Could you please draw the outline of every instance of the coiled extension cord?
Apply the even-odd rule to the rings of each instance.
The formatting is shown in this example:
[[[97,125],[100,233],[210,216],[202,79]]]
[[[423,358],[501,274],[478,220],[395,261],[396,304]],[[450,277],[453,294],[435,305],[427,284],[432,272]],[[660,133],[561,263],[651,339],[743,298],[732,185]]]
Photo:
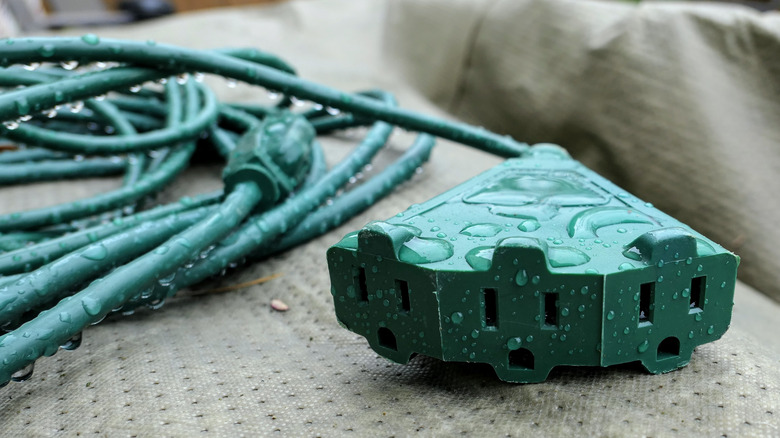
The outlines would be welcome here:
[[[160,307],[166,298],[247,258],[257,258],[294,246],[339,225],[383,196],[412,175],[428,157],[436,135],[506,157],[521,156],[528,146],[481,129],[404,110],[386,92],[345,93],[299,78],[291,67],[275,56],[252,49],[200,51],[147,42],[109,40],[90,34],[77,38],[26,38],[0,41],[0,105],[0,137],[11,143],[0,155],[0,185],[124,173],[123,187],[91,198],[33,210],[0,215],[0,324],[6,333],[0,337],[0,384],[30,378],[36,358],[79,346],[82,330],[113,312],[131,312],[138,306]],[[224,190],[154,207],[143,205],[150,195],[157,193],[184,171],[197,147],[210,143],[227,161],[223,174]],[[394,125],[421,133],[400,159],[361,185],[338,196],[339,189],[366,166],[387,141]],[[221,103],[199,79],[206,73],[261,87],[283,96],[276,106]],[[371,124],[367,135],[346,159],[328,171],[316,137],[340,129]],[[310,102],[298,110],[297,102]]]

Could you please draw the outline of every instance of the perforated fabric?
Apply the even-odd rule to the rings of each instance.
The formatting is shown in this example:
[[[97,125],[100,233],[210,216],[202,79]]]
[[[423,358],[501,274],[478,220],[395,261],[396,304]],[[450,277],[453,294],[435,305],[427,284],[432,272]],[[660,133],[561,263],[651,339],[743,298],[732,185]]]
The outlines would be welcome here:
[[[343,235],[372,219],[388,217],[416,202],[423,201],[500,162],[497,158],[441,141],[425,171],[386,200],[336,230],[304,246],[184,292],[157,311],[143,310],[129,317],[112,317],[86,331],[80,349],[39,360],[32,380],[0,389],[0,421],[3,436],[194,436],[337,436],[352,433],[358,436],[444,436],[461,434],[483,436],[647,435],[652,436],[776,436],[780,427],[780,341],[773,335],[780,308],[743,284],[738,285],[734,324],[723,339],[697,349],[688,368],[655,377],[634,366],[556,369],[545,384],[518,385],[500,382],[488,366],[445,363],[419,356],[406,366],[389,363],[369,349],[364,339],[339,327],[334,318],[324,252]],[[395,91],[403,105],[433,114],[441,114],[393,76],[380,73],[379,52],[384,17],[382,4],[342,0],[283,3],[274,7],[212,11],[103,32],[107,36],[151,38],[194,47],[251,44],[286,56],[306,76],[347,90],[379,85]],[[118,181],[90,180],[0,190],[0,210],[5,211],[62,201],[114,187]],[[220,186],[217,166],[195,167],[159,197],[163,201]],[[228,293],[199,295],[197,291],[245,281],[276,273],[285,274],[272,282]],[[331,163],[348,152],[352,133],[324,141]],[[398,132],[376,169],[411,143],[412,134]],[[283,313],[270,310],[270,300],[280,298],[291,307]],[[246,97],[245,89],[221,89],[224,98]]]

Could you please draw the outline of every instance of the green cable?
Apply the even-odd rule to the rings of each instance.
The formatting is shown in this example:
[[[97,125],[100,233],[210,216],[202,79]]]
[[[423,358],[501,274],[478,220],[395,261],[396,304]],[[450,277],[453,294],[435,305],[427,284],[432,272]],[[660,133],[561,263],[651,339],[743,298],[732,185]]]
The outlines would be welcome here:
[[[12,164],[30,162],[42,160],[56,160],[73,158],[72,156],[64,153],[50,151],[46,149],[38,148],[24,148],[16,150],[0,153],[0,164]]]
[[[298,196],[289,199],[284,203],[269,211],[253,216],[240,228],[216,247],[210,250],[208,256],[196,261],[192,266],[179,269],[170,283],[166,284],[164,289],[156,288],[150,296],[152,300],[163,300],[180,289],[196,283],[218,273],[230,265],[250,255],[254,249],[267,245],[279,235],[295,227],[311,211],[323,203],[348,181],[350,177],[362,169],[387,142],[392,131],[392,126],[383,122],[376,122],[358,147],[346,158],[320,179],[300,192]],[[129,303],[129,308],[139,305],[139,302]]]
[[[0,185],[125,173],[122,188],[73,202],[0,215],[0,327],[9,332],[0,337],[0,383],[29,378],[36,359],[79,346],[83,329],[114,312],[130,314],[139,306],[158,307],[179,290],[221,272],[226,268],[275,253],[313,238],[342,223],[390,193],[399,184],[411,178],[429,156],[437,135],[506,157],[525,154],[527,145],[479,128],[425,116],[398,107],[391,94],[378,90],[348,94],[296,77],[294,69],[278,57],[254,49],[192,50],[159,44],[109,40],[87,35],[80,38],[30,38],[0,41],[0,77],[0,121],[0,135],[18,149],[0,153]],[[150,199],[185,171],[193,157],[209,154],[209,148],[227,161],[223,170],[224,190],[149,209]],[[258,86],[284,96],[273,105],[222,103],[199,80],[206,73]],[[389,140],[395,125],[421,134],[397,160],[360,184],[351,184]],[[362,142],[329,171],[317,136],[371,124]],[[100,62],[106,65],[87,70],[78,67]]]
[[[125,205],[129,202],[136,201],[150,194],[159,190],[170,182],[177,174],[185,169],[189,160],[195,149],[194,142],[176,150],[158,169],[142,177],[131,186],[126,186],[118,190],[100,195],[84,201],[80,201],[19,213],[0,215],[0,233],[16,229],[26,229],[48,225],[58,224],[113,209]],[[198,102],[193,84],[188,82],[188,101]],[[211,101],[216,113],[216,105],[213,96],[209,91],[203,94],[207,101]],[[176,128],[164,128],[171,131]],[[197,106],[194,102],[192,106]]]
[[[388,122],[413,131],[421,131],[462,143],[505,157],[518,156],[527,150],[527,144],[517,142],[508,137],[500,136],[484,129],[423,115],[399,108],[388,107],[374,99],[342,92],[263,65],[215,52],[199,51],[150,42],[142,43],[100,38],[91,34],[78,38],[30,38],[15,41],[4,46],[0,65],[48,61],[61,62],[75,60],[81,63],[87,60],[127,63],[148,68],[163,69],[172,74],[195,72],[215,74],[278,91],[345,111]],[[62,92],[64,98],[81,99],[110,91],[113,86],[130,86],[150,79],[143,76],[142,70],[135,69],[124,69],[108,70],[100,74],[111,75],[102,83],[90,82],[86,90],[65,83]],[[8,105],[7,101],[14,101],[22,99],[40,99],[42,108],[51,108],[57,103],[53,97],[37,91],[15,90],[0,98],[0,119],[11,119],[20,116],[17,105]],[[88,74],[73,80],[84,81],[91,79]],[[88,91],[93,88],[97,93]]]
[[[157,247],[173,235],[196,223],[204,217],[212,208],[203,207],[190,211],[143,223],[135,227],[74,251],[18,279],[17,282],[0,290],[0,327],[17,324],[24,314],[30,310],[61,300],[69,290],[93,279],[101,273],[117,265],[123,264]]]
[[[51,161],[38,161],[34,164],[28,163],[5,165],[0,165],[0,185],[22,184],[32,182],[74,178],[91,177],[113,175],[124,171],[128,163],[122,159],[96,158],[82,161],[63,162]]]
[[[99,224],[52,239],[38,244],[17,249],[0,255],[0,275],[11,275],[36,269],[48,262],[59,258],[70,252],[106,238],[143,223],[157,220],[172,215],[176,215],[189,210],[212,204],[223,196],[221,192],[202,195],[192,198],[186,197],[175,203],[161,206],[123,218],[116,218],[106,224]]]
[[[239,223],[243,217],[251,212],[252,208],[262,195],[255,184],[248,182],[239,185],[211,215],[158,247],[153,251],[115,269],[109,276],[94,281],[86,288],[72,296],[67,297],[50,309],[44,311],[12,332],[1,337],[3,353],[10,350],[11,354],[4,354],[3,365],[0,369],[0,382],[10,381],[14,370],[22,369],[31,364],[41,355],[50,356],[62,345],[88,325],[99,322],[112,310],[120,307],[140,290],[146,289],[149,285],[163,274],[186,262],[217,241]]]

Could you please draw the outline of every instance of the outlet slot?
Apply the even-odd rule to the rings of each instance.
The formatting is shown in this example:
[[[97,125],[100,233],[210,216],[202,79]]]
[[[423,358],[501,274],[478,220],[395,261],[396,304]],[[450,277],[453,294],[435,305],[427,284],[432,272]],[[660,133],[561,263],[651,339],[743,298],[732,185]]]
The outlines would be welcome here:
[[[411,307],[408,282],[403,280],[395,280],[396,286],[396,290],[399,291],[400,295],[401,310],[405,312],[410,312]]]
[[[704,300],[706,287],[706,276],[702,276],[693,278],[691,282],[690,297],[690,301],[689,312],[693,313],[698,311],[702,311],[703,309]]]
[[[559,323],[559,316],[558,307],[559,293],[544,293],[544,306],[543,310],[544,316],[544,325],[548,328],[557,328]]]
[[[640,285],[640,301],[639,316],[638,320],[640,324],[652,324],[653,320],[653,315],[655,288],[655,282],[645,283]]]
[[[492,288],[482,288],[483,310],[482,308],[483,323],[484,327],[488,328],[492,327],[494,328],[498,326],[498,305],[497,290]]]
[[[361,267],[354,267],[353,270],[353,284],[355,288],[357,298],[361,301],[368,302],[368,290],[367,286],[365,269]]]

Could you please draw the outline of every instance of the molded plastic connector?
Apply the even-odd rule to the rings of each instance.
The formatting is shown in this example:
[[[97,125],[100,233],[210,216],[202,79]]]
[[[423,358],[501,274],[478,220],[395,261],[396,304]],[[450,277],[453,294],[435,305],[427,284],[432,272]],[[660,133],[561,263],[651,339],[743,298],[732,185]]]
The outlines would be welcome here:
[[[489,363],[502,380],[517,382],[543,382],[553,367],[560,365],[603,366],[638,361],[651,373],[667,372],[687,365],[696,346],[719,339],[729,326],[739,258],[683,224],[633,196],[577,162],[557,145],[538,145],[524,158],[512,159],[443,194],[383,222],[372,222],[359,231],[348,234],[327,252],[337,319],[348,329],[365,337],[376,353],[402,364],[418,353],[448,361]]]
[[[263,196],[258,208],[263,209],[285,197],[303,181],[311,164],[311,149],[316,133],[310,122],[303,117],[287,111],[283,111],[266,117],[263,122],[243,136],[230,155],[228,163],[223,172],[226,193],[230,192],[239,182],[254,181],[260,188]]]

